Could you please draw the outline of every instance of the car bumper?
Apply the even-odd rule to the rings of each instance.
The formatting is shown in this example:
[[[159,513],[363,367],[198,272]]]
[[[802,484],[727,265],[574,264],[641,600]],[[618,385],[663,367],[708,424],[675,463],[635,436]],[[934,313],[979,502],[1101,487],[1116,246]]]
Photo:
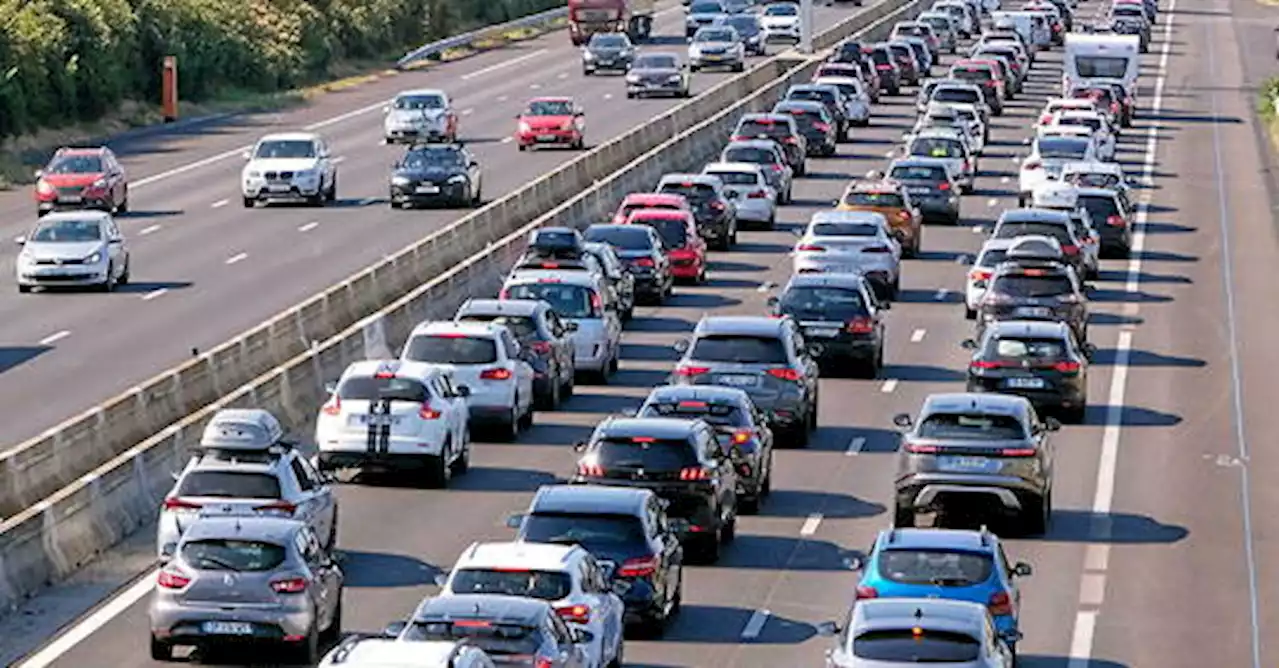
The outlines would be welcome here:
[[[539,130],[516,134],[515,139],[521,146],[528,146],[538,144],[569,144],[578,141],[582,135],[576,129],[572,130],[556,129],[552,130]]]
[[[60,199],[42,200],[37,200],[37,207],[40,212],[48,212],[64,210],[103,209],[107,209],[115,206],[110,194],[103,194],[98,196],[84,197],[77,200]]]
[[[770,200],[765,198],[754,200],[747,198],[739,198],[737,206],[737,219],[741,221],[764,223],[769,221],[775,217],[775,204]]]
[[[277,606],[265,607],[239,607],[232,604],[224,606],[214,604],[196,605],[157,601],[152,604],[150,611],[151,633],[159,639],[178,645],[192,645],[201,646],[285,642],[286,637],[304,637],[316,626],[315,614],[309,605],[294,607]],[[251,634],[228,634],[205,631],[204,622],[241,622],[250,624]]]
[[[637,296],[652,297],[663,294],[665,287],[656,274],[651,273],[646,275],[636,274],[633,273],[635,284],[635,292]],[[671,274],[675,275],[674,267]]]
[[[24,286],[44,286],[48,287],[63,286],[71,287],[80,286],[100,285],[107,280],[108,266],[104,265],[77,265],[21,267],[17,272],[17,284]]]
[[[953,498],[978,497],[995,504],[1007,512],[1017,513],[1030,506],[1033,500],[1042,496],[1044,492],[1042,487],[1022,478],[1005,476],[921,473],[899,482],[896,494],[899,505],[920,510],[937,510],[948,500]]]
[[[469,418],[472,423],[488,424],[507,422],[512,414],[512,403],[503,404],[491,403],[481,405],[470,405],[468,408],[469,414]]]
[[[800,39],[800,31],[798,26],[770,26],[763,29],[763,40],[765,43],[786,42],[798,42]]]
[[[377,453],[346,451],[338,451],[320,452],[317,457],[318,466],[320,470],[354,469],[381,471],[404,471],[421,470],[434,463],[427,460],[440,456],[441,450],[438,446],[434,448],[423,448],[421,453]]]
[[[417,128],[407,129],[402,127],[401,129],[387,130],[384,131],[384,139],[389,142],[394,143],[408,143],[424,141],[443,141],[449,137],[444,128],[433,128],[429,129]]]
[[[744,64],[744,59],[738,56],[730,55],[725,55],[721,56],[701,56],[689,59],[690,66],[705,69],[719,67],[738,67]]]
[[[575,371],[601,371],[609,362],[608,345],[601,343],[582,346],[575,345],[574,358],[574,365]]]
[[[1108,249],[1129,248],[1132,240],[1132,233],[1127,225],[1122,227],[1103,225],[1098,228],[1102,248]]]
[[[937,197],[921,197],[913,195],[916,204],[925,218],[950,217],[958,216],[960,212],[960,197],[941,198]]]
[[[855,105],[850,105],[846,110],[846,115],[849,120],[860,123],[869,119],[870,115],[870,108],[866,105],[859,104]]]
[[[588,71],[611,71],[624,72],[628,70],[630,66],[630,61],[624,60],[603,61],[597,60],[583,61],[583,68]]]
[[[819,360],[825,362],[838,361],[851,358],[869,360],[874,359],[879,347],[877,339],[870,335],[855,335],[842,333],[834,337],[827,337],[807,336],[813,330],[805,329],[806,337],[809,342],[822,345],[822,350],[818,356]]]
[[[313,182],[267,183],[256,182],[246,183],[242,191],[243,197],[260,200],[293,200],[317,196],[321,190],[321,180],[317,179]]]
[[[1083,408],[1086,403],[1086,397],[1082,387],[1071,383],[1059,383],[1051,387],[1042,389],[1013,389],[1002,387],[1002,383],[996,379],[980,379],[967,382],[967,391],[977,393],[998,393],[1024,397],[1039,409]]]
[[[419,192],[419,186],[403,187],[392,187],[389,194],[391,202],[395,204],[409,203],[414,204],[426,204],[445,201],[458,201],[463,199],[467,196],[465,183],[450,183],[436,186],[437,190],[433,192]]]
[[[629,586],[621,597],[624,606],[623,621],[627,624],[635,624],[649,622],[655,614],[660,614],[661,607],[664,603],[656,587],[649,580],[642,578],[619,578],[619,580],[627,582]]]

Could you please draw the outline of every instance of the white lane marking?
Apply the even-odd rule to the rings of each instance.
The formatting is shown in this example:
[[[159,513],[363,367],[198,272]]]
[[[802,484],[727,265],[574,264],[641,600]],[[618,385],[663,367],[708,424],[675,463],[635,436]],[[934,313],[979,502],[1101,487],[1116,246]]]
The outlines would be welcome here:
[[[461,111],[461,115],[465,116],[470,115],[474,112],[474,108],[466,108]]]
[[[244,145],[191,163],[131,182],[128,187],[135,189],[175,176],[236,156],[252,148],[252,145]]]
[[[767,610],[756,610],[748,621],[742,632],[741,637],[744,639],[754,639],[758,637],[766,624],[771,613]]]
[[[890,379],[885,381],[881,387],[881,392],[886,394],[891,393],[895,390],[898,384],[898,379]]]
[[[1077,612],[1069,652],[1069,668],[1085,668],[1090,662],[1094,632],[1097,620],[1098,612],[1093,610],[1086,611],[1082,610]]]
[[[810,536],[815,534],[823,518],[822,514],[818,513],[813,513],[807,517],[800,530],[800,536]]]
[[[140,230],[139,234],[142,236],[145,236],[153,233],[161,229],[162,226],[159,224],[154,224]]]
[[[317,221],[312,221],[298,227],[298,231],[303,233],[308,232],[314,229],[320,225]]]
[[[866,441],[866,437],[853,437],[850,441],[847,449],[845,453],[848,456],[857,456],[865,445]]]
[[[926,329],[915,329],[910,338],[911,343],[918,343],[922,341],[925,337],[926,333]]]
[[[934,296],[935,301],[944,301],[947,299],[949,292],[947,289],[939,289]]]
[[[509,59],[488,67],[465,74],[460,77],[463,80],[468,80],[494,72],[519,63],[542,55],[547,52],[547,48],[542,48],[521,56]]]
[[[500,143],[509,143],[513,141],[513,139],[511,136],[507,136],[502,139]]]
[[[1110,545],[1106,544],[1090,544],[1086,551],[1084,567],[1086,571],[1106,572],[1108,566]]]
[[[987,206],[991,208],[993,208],[998,205],[998,200],[995,198],[990,198],[987,202]]]
[[[896,152],[891,150],[892,151],[889,151],[885,152],[884,157],[889,158],[895,157],[894,156]]]
[[[18,243],[24,239],[24,237],[20,235],[14,237],[14,243]]]
[[[974,234],[979,234],[983,232],[983,229],[981,225],[975,225],[971,228],[971,232]]]
[[[47,668],[72,649],[153,591],[155,584],[156,569],[146,574],[135,583],[61,635],[30,658],[18,664],[16,668]]]
[[[613,98],[613,94],[611,93],[606,93],[603,95],[603,99],[608,100]]]
[[[331,164],[340,164],[346,160],[346,156],[336,156],[331,159]]]
[[[362,206],[366,206],[375,203],[377,200],[377,198],[368,197],[360,200],[359,204]]]
[[[225,264],[230,265],[240,262],[247,258],[248,254],[244,252],[241,252],[229,258],[225,261]]]
[[[227,205],[230,201],[227,199],[223,199],[216,201],[211,204],[211,208],[220,208]]]
[[[1087,573],[1082,576],[1079,597],[1079,603],[1081,607],[1087,607],[1096,608],[1101,607],[1105,597],[1106,577],[1105,573]]]
[[[147,294],[142,295],[142,300],[147,301],[157,298],[167,293],[170,290],[167,288],[159,288],[146,293]]]
[[[1011,182],[1011,177],[1005,176],[1001,178],[1001,183],[1003,184],[1007,184]]]
[[[391,99],[387,99],[373,103],[352,111],[314,123],[304,127],[304,130],[312,131],[333,125],[375,110],[379,110],[390,103]],[[252,147],[247,146],[244,150]]]
[[[755,290],[759,293],[763,293],[767,292],[776,286],[773,282],[767,281],[758,286]]]
[[[39,345],[50,345],[69,336],[72,333],[68,330],[61,330],[39,340]]]
[[[497,97],[497,101],[501,102],[505,102],[509,99],[509,95],[501,95]]]
[[[562,80],[568,78],[568,73],[560,73],[557,78]]]
[[[539,89],[541,88],[541,84],[535,83],[531,84],[530,84],[529,88],[535,90]]]

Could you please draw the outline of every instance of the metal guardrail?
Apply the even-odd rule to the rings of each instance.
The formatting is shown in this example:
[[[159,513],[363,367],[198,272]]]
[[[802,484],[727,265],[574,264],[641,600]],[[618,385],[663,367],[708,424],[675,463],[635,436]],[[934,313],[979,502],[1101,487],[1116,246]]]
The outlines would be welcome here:
[[[515,29],[535,26],[568,16],[568,7],[560,7],[499,24],[495,24],[465,33],[426,44],[408,53],[397,61],[396,68],[403,69],[418,61],[438,55],[449,49],[467,46],[487,36]]]

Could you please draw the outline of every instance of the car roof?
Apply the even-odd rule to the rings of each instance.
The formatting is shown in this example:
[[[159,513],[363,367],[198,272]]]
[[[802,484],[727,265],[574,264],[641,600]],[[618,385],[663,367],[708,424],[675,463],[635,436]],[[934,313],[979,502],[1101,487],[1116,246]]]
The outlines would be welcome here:
[[[404,96],[422,96],[433,95],[437,96],[448,97],[446,93],[442,89],[432,88],[417,88],[413,89],[402,90],[396,94],[397,97]]]
[[[1063,164],[1063,172],[1090,173],[1101,173],[1119,175],[1123,174],[1123,167],[1117,163],[1111,163],[1094,160],[1096,161],[1072,161]]]
[[[62,220],[79,220],[92,219],[100,222],[104,222],[111,219],[111,215],[104,211],[85,209],[80,209],[76,210],[58,211],[51,212],[39,218],[36,223],[49,222],[54,222]]]
[[[343,373],[343,377],[371,377],[380,373],[393,375],[397,377],[414,378],[423,379],[443,371],[448,367],[437,364],[413,361],[393,360],[364,360],[351,363]]]
[[[402,642],[397,639],[352,635],[332,650],[319,665],[326,666],[350,665],[354,668],[423,668],[429,666],[449,666],[448,661],[453,657],[461,645],[456,641],[424,641]]]
[[[785,119],[791,119],[791,115],[770,111],[766,112],[759,112],[743,114],[739,123],[750,120],[770,120],[779,121]]]
[[[758,173],[762,170],[759,165],[754,163],[740,162],[713,162],[706,165],[703,170],[737,171],[742,172]]]
[[[587,485],[544,485],[539,488],[529,506],[529,513],[554,512],[582,514],[614,514],[639,515],[648,500],[654,496],[653,492],[646,489]]]
[[[855,192],[874,192],[900,194],[903,186],[899,181],[893,179],[883,178],[878,179],[873,179],[853,181],[850,185],[850,189]]]
[[[979,251],[979,255],[989,250],[1002,250],[1007,249],[1013,245],[1017,238],[1002,238],[1000,239],[989,239],[985,241]]]
[[[266,542],[284,546],[288,545],[295,533],[305,526],[302,521],[290,518],[259,515],[248,516],[244,515],[203,515],[191,523],[181,537],[182,541],[213,539],[234,539]]]
[[[652,390],[646,400],[664,403],[674,401],[708,401],[714,403],[719,403],[739,405],[745,403],[751,403],[750,396],[741,389],[723,386],[709,385],[667,385],[657,387]]]
[[[1022,416],[1030,405],[1027,399],[1022,396],[993,393],[958,393],[938,393],[929,395],[925,400],[922,407],[922,414],[969,412],[977,411],[987,413]]]
[[[1117,198],[1117,191],[1111,188],[1093,187],[1080,187],[1076,189],[1078,197],[1100,197]]]
[[[453,595],[433,597],[423,601],[414,612],[414,619],[446,618],[450,620],[469,619],[483,619],[502,624],[532,625],[540,620],[549,611],[549,604],[543,600],[514,596],[494,594],[457,594]]]
[[[898,528],[885,530],[880,533],[881,543],[886,549],[960,549],[979,552],[994,553],[996,537],[987,531],[929,528]]]
[[[695,329],[695,334],[709,335],[780,336],[783,329],[783,320],[764,316],[731,316],[705,316],[700,320]]]
[[[851,289],[860,289],[864,284],[865,280],[861,274],[826,272],[821,273],[795,274],[789,279],[786,288],[797,287],[833,287]]]
[[[775,106],[775,109],[796,109],[810,111],[826,110],[825,103],[810,100],[786,99],[778,102]]]
[[[742,140],[734,140],[727,143],[725,148],[735,147],[758,148],[763,148],[772,150],[776,150],[777,143],[770,139],[744,139]]]
[[[296,132],[288,132],[274,133],[263,135],[258,142],[273,141],[315,141],[319,139],[319,135],[315,133],[294,131]]]
[[[887,218],[881,213],[873,211],[857,210],[820,210],[811,215],[810,225],[821,222],[826,223],[834,222],[863,223],[875,224],[884,227],[888,224]]]
[[[660,220],[675,220],[694,221],[694,215],[692,212],[685,210],[661,209],[641,209],[628,214],[627,221]]]
[[[701,420],[660,417],[637,418],[633,417],[614,417],[603,422],[597,427],[602,437],[616,438],[621,437],[649,437],[678,440],[687,438]]]
[[[937,167],[945,169],[949,161],[948,159],[919,156],[911,156],[894,160],[889,169],[891,170],[896,167],[903,166],[909,167],[916,166],[922,166]]]
[[[595,273],[588,271],[576,271],[534,269],[530,270],[519,270],[508,277],[507,284],[554,283],[558,283],[594,289],[600,287],[600,277]]]
[[[1069,333],[1069,327],[1064,322],[1056,321],[1032,321],[1007,320],[1003,321],[995,321],[987,325],[988,335],[996,337],[1013,337],[1020,336],[1050,338],[1066,338]]]
[[[896,629],[920,627],[927,629],[950,630],[966,632],[977,638],[985,637],[984,629],[988,615],[986,606],[977,602],[937,598],[877,598],[859,601],[852,614],[852,632],[859,634],[876,629]]]
[[[953,127],[947,127],[929,126],[915,133],[914,138],[929,138],[950,139],[961,143],[965,143],[964,136],[958,128]]]
[[[1055,223],[1065,225],[1070,221],[1070,214],[1064,211],[1036,208],[1019,208],[1015,209],[1006,209],[997,220],[997,225],[1006,222],[1038,222]]]
[[[570,545],[515,541],[503,542],[473,542],[459,557],[454,568],[518,568],[522,569],[556,571],[564,570],[571,564],[574,556],[583,551],[581,547]]]
[[[709,175],[696,173],[667,173],[662,176],[660,180],[659,185],[677,182],[690,182],[700,184],[714,185],[721,184],[721,180],[717,177]]]
[[[55,152],[54,156],[94,156],[103,155],[111,151],[108,147],[100,146],[86,147],[86,146],[72,147],[68,146],[59,148]]]
[[[538,102],[572,102],[574,98],[567,96],[542,96],[529,99],[529,103]]]
[[[199,447],[227,450],[256,451],[264,451],[277,444],[284,435],[284,429],[276,417],[271,413],[263,409],[237,408],[219,410],[210,420],[203,429]]]
[[[647,203],[660,204],[674,204],[687,206],[688,202],[686,196],[672,193],[662,193],[650,192],[648,193],[630,193],[624,197],[623,204],[643,204]]]
[[[638,54],[638,57],[665,57],[674,59],[679,63],[679,55],[673,52],[659,51],[649,51]]]
[[[524,299],[469,299],[459,307],[458,315],[470,315],[474,314],[497,315],[530,316],[543,309],[550,309],[549,305],[540,300]]]
[[[410,335],[459,334],[475,337],[493,337],[498,336],[500,332],[507,329],[505,325],[491,322],[460,322],[452,320],[448,321],[428,321],[417,324]]]

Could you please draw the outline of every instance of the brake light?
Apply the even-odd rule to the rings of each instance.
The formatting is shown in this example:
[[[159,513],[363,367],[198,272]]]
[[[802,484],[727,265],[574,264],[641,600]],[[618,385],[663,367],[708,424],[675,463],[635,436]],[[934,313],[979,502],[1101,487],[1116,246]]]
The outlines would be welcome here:
[[[677,408],[705,408],[709,405],[703,401],[681,401],[677,403]]]
[[[322,413],[326,415],[335,416],[340,414],[341,410],[340,399],[338,395],[334,394],[322,407]]]
[[[750,199],[761,199],[767,197],[767,192],[763,190],[758,190],[750,193],[746,196]]]
[[[162,504],[164,510],[174,511],[187,510],[198,510],[202,508],[202,504],[196,503],[175,497],[165,498]]]
[[[294,594],[304,592],[308,586],[308,582],[305,578],[297,577],[289,578],[272,581],[270,584],[271,589],[277,593],[284,594]]]
[[[904,210],[899,210],[896,215],[898,219],[904,221],[908,221],[911,219],[911,215],[908,211]]]
[[[1030,161],[1024,164],[1023,168],[1027,170],[1039,170],[1042,165],[1040,161]]]
[[[938,184],[937,189],[940,191],[947,191],[951,189],[951,184],[946,182]]]
[[[453,622],[455,627],[468,628],[489,628],[492,626],[491,622],[484,620],[457,620]],[[509,657],[513,659],[517,657]]]
[[[654,267],[655,263],[653,259],[645,257],[636,259],[633,262],[634,265],[642,267]]]
[[[990,279],[992,275],[992,271],[982,270],[974,270],[969,273],[969,278],[974,281],[985,281]]]
[[[888,70],[892,69],[892,65],[886,64],[878,64],[876,67],[877,70]]]
[[[618,577],[645,577],[654,574],[660,565],[660,558],[656,555],[651,556],[626,559],[617,570],[615,574]]]
[[[939,448],[937,446],[916,444],[912,443],[904,443],[903,448],[906,452],[916,454],[935,454],[939,452]]]
[[[865,585],[858,585],[855,591],[856,600],[863,600],[877,598],[879,594],[877,590],[873,587]]]
[[[585,624],[589,623],[591,609],[585,605],[573,605],[569,606],[556,608],[557,613],[564,621],[580,624]]]
[[[1123,227],[1126,223],[1125,219],[1121,216],[1117,215],[1112,215],[1107,217],[1106,224],[1110,226]]]
[[[254,507],[254,511],[261,512],[278,511],[288,515],[292,515],[296,511],[297,507],[295,504],[284,501],[277,501],[269,504]]]
[[[1062,246],[1063,252],[1068,255],[1075,255],[1079,253],[1079,247],[1073,244],[1066,244]]]
[[[1012,366],[1012,364],[998,361],[975,360],[970,363],[970,367],[976,369],[989,369],[1000,368],[1008,366]]]
[[[1063,28],[1064,27],[1060,24],[1055,23],[1052,27],[1054,32],[1061,32]]]
[[[505,300],[510,298],[509,295],[510,290],[508,288],[504,288],[500,290],[499,297],[500,300]]]
[[[554,664],[552,660],[548,658],[544,657],[538,657],[535,662],[534,668],[554,668]]]
[[[439,419],[442,414],[439,410],[434,409],[429,402],[424,402],[421,406],[419,412],[419,418],[426,420],[432,420]]]
[[[550,353],[552,349],[552,345],[550,342],[542,341],[536,341],[529,344],[531,350],[535,352],[535,353],[544,354]]]
[[[869,334],[873,332],[875,324],[871,318],[865,317],[855,317],[847,323],[846,328],[847,332],[855,334]]]
[[[780,367],[768,369],[767,373],[773,377],[788,381],[795,382],[799,381],[801,378],[801,374],[795,369],[788,367]]]
[[[999,83],[995,80],[988,80],[985,82],[985,86],[995,88],[998,84]]]
[[[685,467],[680,470],[678,478],[682,481],[701,481],[710,480],[712,476],[710,471],[702,467]]]
[[[830,126],[826,123],[822,122],[813,122],[813,127],[819,131],[826,132],[830,130]]]
[[[162,588],[169,589],[181,589],[187,586],[191,582],[191,578],[177,571],[165,569],[159,572],[157,579],[157,585]]]
[[[592,464],[580,462],[577,467],[578,474],[585,477],[604,477],[604,468],[599,464]]]
[[[798,252],[823,252],[827,249],[822,246],[814,244],[800,244],[794,249]]]
[[[511,371],[505,368],[491,368],[483,370],[480,374],[480,379],[491,380],[508,380],[512,378],[512,374]]]
[[[775,163],[771,165],[771,167],[775,172],[780,172],[784,169],[783,165],[776,163]]]
[[[993,616],[1009,615],[1012,614],[1012,602],[1007,592],[1000,591],[991,595],[988,604],[989,613]]]
[[[603,307],[602,299],[599,293],[593,292],[591,295],[591,303],[593,310],[598,311],[602,309]]]
[[[702,375],[710,371],[710,367],[688,366],[681,366],[676,368],[675,373],[676,375],[686,377]]]
[[[558,269],[560,266],[558,262],[544,262],[540,264],[540,268],[547,269]]]
[[[740,430],[734,432],[732,435],[732,443],[740,445],[749,442],[753,435],[750,430]]]
[[[376,372],[373,377],[376,379],[395,379],[395,374],[391,372]]]
[[[1024,269],[1021,273],[1025,276],[1039,277],[1047,275],[1047,271],[1040,269]]]
[[[883,254],[891,253],[891,249],[886,246],[875,246],[862,249],[864,253]]]
[[[718,211],[725,209],[725,204],[718,200],[711,202],[710,207]]]
[[[793,145],[797,144],[798,140],[793,136],[786,136],[783,141],[788,144]]]
[[[1053,370],[1064,373],[1074,374],[1079,372],[1081,368],[1080,362],[1070,361],[1059,361],[1052,366]]]
[[[1035,455],[1036,450],[1032,448],[1005,448],[1000,451],[1000,455],[1004,457],[1030,457]]]

